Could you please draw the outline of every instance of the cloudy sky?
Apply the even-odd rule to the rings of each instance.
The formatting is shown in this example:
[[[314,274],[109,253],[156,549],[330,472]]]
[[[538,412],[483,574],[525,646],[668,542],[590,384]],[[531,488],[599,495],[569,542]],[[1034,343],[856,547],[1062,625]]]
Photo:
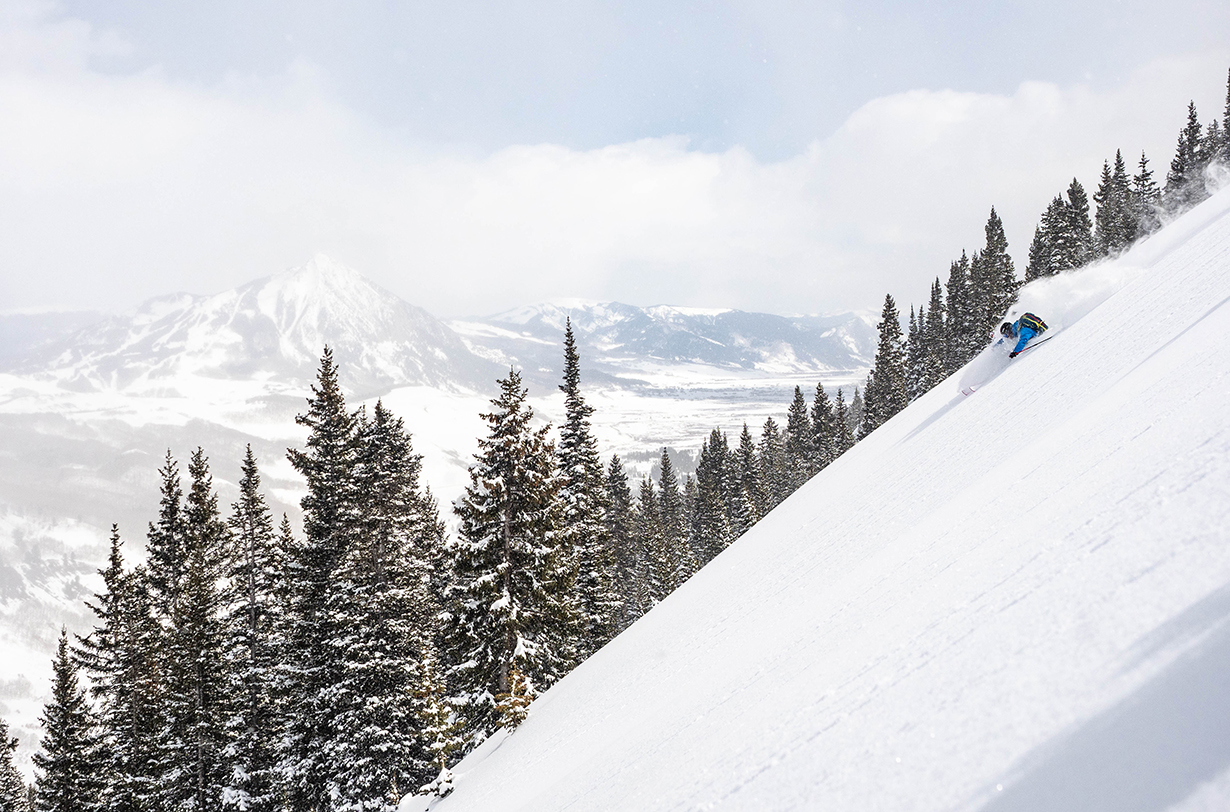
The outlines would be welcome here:
[[[1230,57],[1230,5],[1221,0],[1035,2],[590,2],[583,0],[364,2],[0,2],[0,311],[54,307],[120,309],[171,291],[214,292],[304,262],[320,250],[439,315],[483,314],[543,299],[569,297],[797,312],[876,307],[886,291],[917,302],[962,248],[977,248],[989,207],[999,209],[1020,265],[1039,213],[1074,175],[1094,187],[1103,160],[1120,148],[1135,161],[1143,148],[1163,176],[1190,98],[1206,121],[1223,110]]]

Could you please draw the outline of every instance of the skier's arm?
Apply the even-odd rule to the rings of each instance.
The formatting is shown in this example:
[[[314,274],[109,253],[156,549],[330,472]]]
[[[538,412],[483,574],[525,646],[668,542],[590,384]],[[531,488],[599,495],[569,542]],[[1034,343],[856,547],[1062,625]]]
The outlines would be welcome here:
[[[1013,351],[1015,353],[1021,352],[1028,342],[1037,335],[1036,331],[1026,326],[1021,326],[1019,333],[1019,339]]]

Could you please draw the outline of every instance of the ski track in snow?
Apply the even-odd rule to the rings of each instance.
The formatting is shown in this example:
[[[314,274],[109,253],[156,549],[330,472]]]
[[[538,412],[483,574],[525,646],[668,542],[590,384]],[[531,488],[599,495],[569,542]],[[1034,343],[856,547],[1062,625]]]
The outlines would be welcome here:
[[[1226,189],[1117,261],[1023,290],[1021,306],[1062,328],[1046,346],[1003,365],[988,353],[932,391],[810,482],[676,593],[533,704],[529,718],[515,734],[476,751],[455,769],[457,790],[434,810],[937,810],[1133,812],[1230,808],[1230,361],[1221,344],[1230,327],[1230,191]],[[973,378],[983,385],[969,398],[958,391]],[[422,809],[426,800],[410,798],[402,809]]]

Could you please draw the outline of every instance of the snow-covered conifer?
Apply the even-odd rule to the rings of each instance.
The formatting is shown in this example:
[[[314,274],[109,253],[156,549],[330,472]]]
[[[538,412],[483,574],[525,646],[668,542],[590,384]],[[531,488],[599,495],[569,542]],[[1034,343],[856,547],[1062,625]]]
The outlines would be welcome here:
[[[792,400],[788,408],[784,440],[786,470],[791,492],[801,486],[818,470],[815,452],[815,436],[805,399],[800,387],[796,386]]]
[[[1203,177],[1202,145],[1203,133],[1194,102],[1189,102],[1187,122],[1179,135],[1175,155],[1170,165],[1162,195],[1162,203],[1168,211],[1179,212],[1202,201],[1208,196]]]
[[[101,758],[105,780],[98,809],[113,812],[133,812],[153,808],[158,776],[156,742],[162,720],[160,690],[162,631],[154,615],[153,603],[143,569],[125,573],[118,529],[113,524],[107,568],[99,571],[105,590],[86,605],[95,613],[96,625],[87,637],[79,637],[75,658],[89,680],[99,728]]]
[[[17,737],[10,738],[8,725],[4,720],[0,718],[0,812],[30,812],[28,791],[23,779],[15,764],[15,753],[19,743]]]
[[[426,565],[417,542],[423,534],[422,524],[435,525],[435,516],[424,516],[420,481],[421,461],[402,422],[378,401],[370,419],[362,418],[358,429],[354,481],[356,524],[332,581],[325,608],[337,633],[330,643],[338,666],[333,680],[322,688],[319,705],[328,716],[328,728],[335,733],[324,749],[332,810],[394,812],[399,792],[418,787],[434,774],[430,744],[425,733],[421,706],[422,664],[432,658],[438,605],[428,591]]]
[[[615,586],[621,606],[616,632],[623,630],[645,611],[639,597],[643,590],[642,580],[646,567],[644,559],[645,552],[636,539],[633,514],[633,499],[626,472],[618,455],[613,455],[608,465],[606,473],[606,488],[605,521],[607,538],[613,550],[615,562]]]
[[[762,427],[757,456],[759,467],[761,484],[765,499],[764,514],[768,512],[782,502],[793,490],[789,466],[786,456],[784,443],[776,421],[770,416]]]
[[[84,691],[79,687],[77,665],[70,659],[67,632],[62,630],[53,666],[54,678],[51,699],[45,704],[40,721],[43,731],[39,752],[32,756],[37,775],[34,809],[38,812],[78,812],[97,809],[101,798],[101,784],[107,774],[93,716]]]
[[[482,416],[489,426],[489,436],[479,439],[479,451],[470,469],[470,484],[454,508],[460,521],[460,537],[452,545],[454,580],[446,600],[446,635],[451,683],[470,741],[481,741],[500,724],[495,697],[512,691],[514,666],[527,680],[531,694],[546,688],[563,675],[575,656],[570,647],[576,612],[571,600],[573,569],[561,559],[559,540],[561,509],[558,497],[560,482],[546,428],[532,429],[533,411],[525,402],[527,394],[515,369],[508,376],[499,382],[500,394],[492,401],[493,411]]]
[[[227,782],[223,794],[223,808],[260,812],[276,810],[279,800],[276,784],[278,749],[281,733],[279,710],[275,701],[278,694],[277,666],[282,650],[278,634],[283,627],[279,597],[283,590],[272,519],[260,487],[260,473],[250,444],[243,458],[238,501],[233,504],[229,523],[233,541],[227,567],[225,655],[229,682],[226,724],[228,743],[225,753]]]
[[[859,437],[865,437],[904,408],[908,402],[906,390],[904,350],[899,316],[893,297],[889,294],[885,300],[880,323],[878,327],[879,339],[875,363],[864,397],[864,413]]]
[[[690,506],[678,480],[674,465],[666,448],[663,448],[659,463],[659,523],[662,537],[664,566],[675,567],[673,574],[662,574],[662,582],[671,584],[667,594],[690,577],[698,568],[690,543]],[[659,595],[655,598],[659,600],[665,595]]]
[[[287,659],[282,668],[286,681],[286,702],[297,711],[289,716],[281,763],[282,787],[291,808],[325,807],[329,797],[326,750],[337,734],[329,726],[332,714],[320,704],[323,691],[338,680],[337,652],[330,642],[337,636],[334,620],[326,610],[326,601],[332,586],[335,571],[355,531],[354,469],[357,456],[357,416],[347,410],[331,348],[325,347],[306,412],[296,416],[296,422],[309,429],[305,450],[289,449],[287,458],[306,481],[307,492],[301,501],[304,535],[289,549],[286,575],[290,590],[286,623]]]
[[[620,625],[620,600],[616,585],[616,561],[604,521],[604,511],[607,498],[603,472],[590,422],[593,408],[585,402],[580,390],[580,364],[570,318],[566,323],[564,342],[564,367],[563,382],[559,388],[565,395],[565,419],[560,428],[560,442],[557,450],[562,481],[560,496],[563,513],[563,523],[560,536],[561,554],[572,557],[576,567],[576,595],[581,625],[576,631],[575,649],[579,660],[583,660],[613,637]]]
[[[207,458],[199,447],[192,455],[189,466],[190,486],[184,502],[183,520],[185,544],[183,583],[167,635],[166,660],[163,666],[163,700],[164,716],[158,736],[160,775],[156,788],[162,808],[202,811],[220,809],[223,790],[229,781],[223,754],[227,744],[226,719],[230,687],[223,656],[225,635],[221,582],[229,530],[220,516]]]
[[[1158,211],[1161,200],[1161,192],[1153,178],[1153,173],[1149,166],[1147,155],[1142,151],[1137,174],[1132,177],[1132,199],[1136,238],[1147,236],[1160,228],[1160,217]]]
[[[840,456],[854,446],[854,435],[850,411],[846,404],[842,389],[838,388],[834,401],[834,423],[836,433],[834,437],[834,448],[835,458]]]

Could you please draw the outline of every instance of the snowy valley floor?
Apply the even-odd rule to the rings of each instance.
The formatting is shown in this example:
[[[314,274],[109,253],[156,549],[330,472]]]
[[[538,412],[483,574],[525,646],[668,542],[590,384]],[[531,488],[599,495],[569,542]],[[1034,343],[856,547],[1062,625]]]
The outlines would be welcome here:
[[[1053,340],[1009,364],[989,353],[928,394],[804,487],[671,597],[538,700],[516,734],[495,737],[459,766],[456,792],[431,808],[451,810],[995,810],[1155,812],[1230,808],[1230,357],[1230,190],[1225,190],[1116,262],[1025,289],[1022,302],[1057,327]],[[425,808],[425,799],[407,798],[404,810]],[[968,398],[958,390],[972,381],[982,386]]]

